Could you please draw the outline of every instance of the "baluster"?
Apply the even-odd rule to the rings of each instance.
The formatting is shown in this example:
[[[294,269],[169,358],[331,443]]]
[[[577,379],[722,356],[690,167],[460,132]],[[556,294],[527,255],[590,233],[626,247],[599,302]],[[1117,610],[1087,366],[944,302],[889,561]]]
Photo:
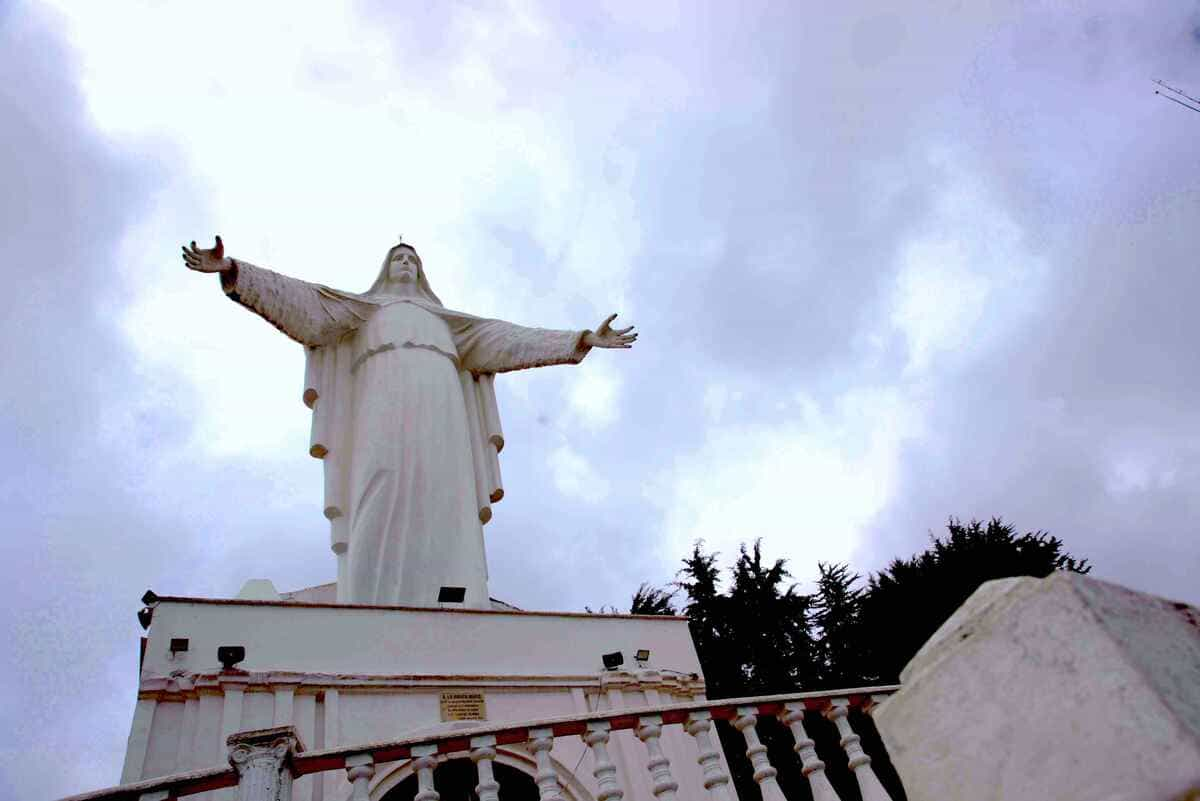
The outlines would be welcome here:
[[[413,801],[439,801],[441,795],[435,790],[433,772],[436,762],[437,745],[432,745],[413,746],[411,753],[418,781],[418,791]]]
[[[704,711],[691,713],[686,722],[686,730],[696,741],[699,753],[697,761],[702,770],[704,787],[709,793],[711,801],[736,801],[730,787],[730,777],[722,768],[720,754],[712,738],[712,722],[711,713]]]
[[[583,738],[592,751],[595,765],[593,775],[597,781],[600,790],[596,801],[621,801],[624,794],[616,778],[617,769],[608,752],[607,745],[610,739],[610,724],[606,721],[588,722],[586,732]]]
[[[480,801],[498,801],[499,784],[494,777],[493,764],[496,754],[496,739],[494,735],[485,735],[470,739],[470,758],[476,765],[479,783],[475,786],[475,791]]]
[[[375,772],[375,765],[373,755],[369,754],[356,754],[345,758],[345,765],[347,780],[352,784],[352,792],[349,801],[369,801],[369,782]]]
[[[756,731],[757,713],[756,707],[738,707],[737,712],[738,716],[733,722],[734,727],[742,733],[747,745],[746,754],[754,769],[753,777],[760,787],[764,801],[787,801],[776,781],[777,770],[770,765],[766,747],[761,742]]]
[[[662,721],[661,716],[653,715],[639,718],[636,735],[645,744],[649,757],[646,767],[653,779],[652,791],[658,801],[675,801],[678,784],[673,780],[668,759],[662,749],[660,741]]]
[[[556,772],[551,761],[550,752],[553,746],[553,739],[552,730],[548,728],[542,728],[529,731],[531,747],[535,755],[537,770],[535,780],[539,790],[539,801],[559,801],[561,797],[561,791]]]
[[[795,742],[793,749],[799,756],[802,766],[802,773],[808,780],[814,801],[841,801],[824,772],[825,764],[819,759],[814,746],[814,741],[808,736],[803,724],[805,709],[803,702],[785,703],[784,711],[779,714],[780,720],[790,727]]]
[[[853,732],[848,720],[849,701],[844,698],[832,699],[831,705],[825,712],[826,717],[834,722],[841,736],[840,743],[847,755],[849,766],[853,771],[859,786],[863,801],[891,801],[890,797],[882,786],[870,765],[871,759],[861,748],[859,736]]]

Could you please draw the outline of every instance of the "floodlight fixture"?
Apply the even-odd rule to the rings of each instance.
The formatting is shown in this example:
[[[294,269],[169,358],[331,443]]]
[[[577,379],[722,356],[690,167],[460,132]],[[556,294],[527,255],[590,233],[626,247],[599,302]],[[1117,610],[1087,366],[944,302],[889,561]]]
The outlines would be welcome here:
[[[159,598],[152,590],[148,589],[141,598],[142,603],[146,606],[152,608],[159,602]]]
[[[137,619],[144,630],[147,630],[151,624],[153,616],[153,610],[149,607],[145,607],[137,612]]]
[[[638,649],[635,654],[635,660],[642,663],[649,661],[651,653],[649,649]]]
[[[624,661],[622,652],[618,651],[616,652],[608,653],[602,655],[602,659],[605,669],[610,670],[614,670],[620,667]]]
[[[451,586],[441,586],[439,592],[437,602],[444,603],[463,603],[465,599],[465,587]]]
[[[245,659],[246,651],[245,646],[219,646],[217,650],[217,657],[222,666],[223,670],[232,670],[234,666]]]
[[[189,649],[189,638],[171,638],[169,649],[172,655],[180,653],[186,653]]]

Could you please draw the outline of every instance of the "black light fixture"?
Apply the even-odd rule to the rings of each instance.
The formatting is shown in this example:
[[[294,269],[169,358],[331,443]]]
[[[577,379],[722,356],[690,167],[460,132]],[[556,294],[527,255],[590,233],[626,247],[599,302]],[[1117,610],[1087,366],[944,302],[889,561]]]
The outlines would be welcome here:
[[[153,607],[159,602],[159,598],[152,590],[148,589],[141,598],[143,604],[148,607]]]
[[[614,670],[620,667],[624,663],[623,654],[619,651],[615,652],[609,653],[602,655],[602,659],[605,669],[610,670]]]
[[[437,602],[444,603],[463,603],[465,599],[465,587],[447,586],[442,586],[439,591]]]
[[[635,660],[640,663],[644,663],[649,661],[651,653],[649,649],[638,649],[635,654]]]
[[[153,610],[147,606],[137,612],[137,619],[144,630],[148,630],[153,618]]]
[[[232,670],[234,666],[245,659],[246,650],[244,646],[219,646],[217,650],[217,657],[224,670]]]
[[[189,649],[189,642],[188,638],[171,638],[169,650],[173,656],[180,653],[186,653]]]

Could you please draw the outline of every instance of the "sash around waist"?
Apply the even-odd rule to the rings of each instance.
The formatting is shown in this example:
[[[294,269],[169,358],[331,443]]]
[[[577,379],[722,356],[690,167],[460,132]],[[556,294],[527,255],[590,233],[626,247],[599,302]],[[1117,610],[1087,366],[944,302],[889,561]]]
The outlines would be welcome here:
[[[415,343],[407,341],[398,345],[392,341],[367,350],[354,359],[349,370],[353,374],[368,359],[382,353],[394,350],[398,347],[408,349],[418,349],[427,350],[443,356],[450,360],[457,370],[461,370],[458,355],[449,353],[433,345]]]

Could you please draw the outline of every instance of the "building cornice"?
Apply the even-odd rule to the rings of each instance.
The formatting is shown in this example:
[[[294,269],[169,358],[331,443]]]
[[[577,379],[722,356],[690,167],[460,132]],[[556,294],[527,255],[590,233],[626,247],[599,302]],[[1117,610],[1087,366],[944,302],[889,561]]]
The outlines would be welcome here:
[[[511,617],[559,617],[581,619],[609,619],[686,622],[688,617],[672,615],[642,615],[577,612],[479,609],[350,604],[273,600],[221,599],[179,596],[157,596],[155,605],[166,603],[270,607],[351,610],[397,611],[441,614],[506,616]]]

